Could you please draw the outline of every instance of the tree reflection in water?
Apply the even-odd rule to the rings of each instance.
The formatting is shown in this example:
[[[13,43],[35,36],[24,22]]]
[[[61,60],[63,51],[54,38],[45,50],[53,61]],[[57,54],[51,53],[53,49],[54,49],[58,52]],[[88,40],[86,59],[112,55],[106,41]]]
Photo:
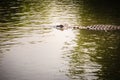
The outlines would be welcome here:
[[[71,78],[77,80],[110,80],[118,80],[120,77],[120,56],[119,52],[120,48],[120,33],[118,32],[112,32],[94,31],[86,31],[84,30],[79,32],[80,34],[77,35],[76,46],[72,49],[70,54],[67,54],[67,57],[69,57],[69,66],[68,73],[67,75]]]

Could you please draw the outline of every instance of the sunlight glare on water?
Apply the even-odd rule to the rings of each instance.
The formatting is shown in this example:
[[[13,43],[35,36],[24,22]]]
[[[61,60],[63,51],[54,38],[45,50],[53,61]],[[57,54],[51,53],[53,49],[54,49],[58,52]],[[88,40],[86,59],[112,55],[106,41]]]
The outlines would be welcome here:
[[[77,14],[77,10],[74,10],[77,8],[73,5],[71,4],[73,4],[72,1],[69,0],[64,2],[69,2],[66,4],[65,5],[63,0],[63,4],[61,0],[61,2],[57,1],[53,1],[51,2],[50,13],[49,17],[51,24],[57,25],[58,24],[68,24],[73,25],[77,24],[77,16],[78,18]]]
[[[21,44],[16,44],[12,46],[11,46],[9,51],[5,51],[2,60],[1,65],[2,72],[1,72],[3,76],[2,75],[1,79],[12,80],[17,80],[15,79],[24,80],[24,79],[31,80],[51,80],[59,80],[63,79],[67,80],[67,78],[63,72],[61,72],[66,70],[66,65],[64,60],[62,60],[62,48],[65,42],[71,42],[71,41],[75,36],[72,30],[66,30],[62,31],[54,29],[52,29],[52,32],[48,33],[47,33],[43,36],[39,35],[37,30],[33,30],[28,36],[28,34],[24,37],[20,38],[16,38],[15,41]],[[38,41],[41,40],[42,40],[43,38],[43,41]]]

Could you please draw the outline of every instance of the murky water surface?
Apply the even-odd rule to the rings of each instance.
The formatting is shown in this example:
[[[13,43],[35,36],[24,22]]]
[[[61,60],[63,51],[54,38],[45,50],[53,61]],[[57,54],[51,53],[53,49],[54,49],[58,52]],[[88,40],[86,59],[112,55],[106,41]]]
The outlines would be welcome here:
[[[119,53],[120,47],[120,31],[112,31],[108,32],[102,31],[98,31],[76,30],[69,29],[63,30],[59,30],[53,27],[54,25],[59,24],[68,24],[72,26],[76,25],[77,26],[98,24],[102,24],[119,25],[119,13],[115,10],[117,6],[113,7],[114,12],[110,13],[111,9],[110,9],[103,5],[105,7],[104,9],[100,6],[95,6],[98,8],[100,7],[99,11],[92,5],[98,3],[92,3],[92,4],[88,1],[87,3],[82,0],[23,0],[25,1],[19,0],[15,0],[11,1],[4,1],[0,3],[0,80],[119,80],[120,76],[120,51]],[[118,17],[115,16],[118,15]]]

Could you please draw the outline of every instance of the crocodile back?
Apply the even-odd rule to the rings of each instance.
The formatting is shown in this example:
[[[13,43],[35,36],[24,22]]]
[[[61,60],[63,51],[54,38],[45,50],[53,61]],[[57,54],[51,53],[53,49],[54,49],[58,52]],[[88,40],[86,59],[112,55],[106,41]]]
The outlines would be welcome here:
[[[108,25],[92,25],[90,26],[86,26],[87,28],[85,29],[94,30],[106,30],[104,31],[113,30],[120,30],[120,26]]]

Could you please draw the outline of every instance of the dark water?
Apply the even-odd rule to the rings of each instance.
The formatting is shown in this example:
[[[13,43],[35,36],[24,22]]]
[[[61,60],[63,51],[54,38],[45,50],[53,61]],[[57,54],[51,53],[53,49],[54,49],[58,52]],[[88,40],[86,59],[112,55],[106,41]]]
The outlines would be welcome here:
[[[89,25],[100,24],[115,25],[120,26],[120,8],[118,3],[112,0],[108,2],[103,0],[98,1],[94,0],[90,1],[91,0],[23,0],[7,0],[0,2],[0,80],[119,80],[120,78],[120,32],[116,31],[104,32],[106,31],[98,31],[76,30],[69,29],[65,30],[58,30],[51,26],[58,24],[68,24],[72,26],[77,25],[83,26]]]

